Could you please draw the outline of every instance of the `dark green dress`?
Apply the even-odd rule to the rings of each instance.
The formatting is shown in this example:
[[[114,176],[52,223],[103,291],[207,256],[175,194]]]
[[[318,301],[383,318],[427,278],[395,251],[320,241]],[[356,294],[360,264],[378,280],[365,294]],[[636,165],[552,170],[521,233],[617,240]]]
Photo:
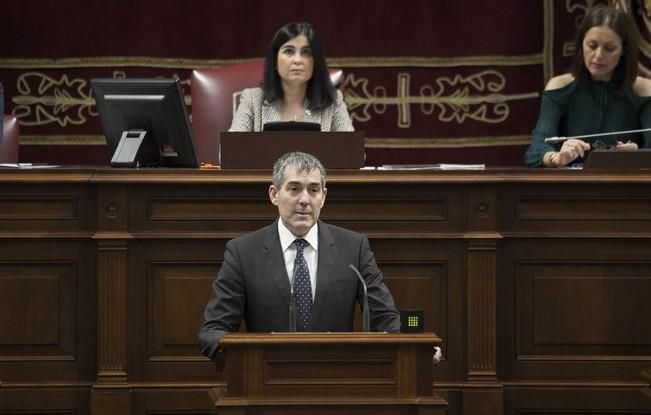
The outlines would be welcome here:
[[[622,95],[618,94],[612,82],[591,81],[584,87],[579,87],[575,80],[561,89],[545,91],[543,94],[539,118],[533,133],[532,143],[525,154],[525,164],[530,167],[543,166],[542,159],[546,152],[560,150],[561,144],[544,144],[544,138],[556,136],[570,136],[647,128],[651,128],[651,97],[641,97],[634,94],[632,90]],[[607,136],[599,139],[606,144],[613,144],[617,141],[635,141],[639,148],[651,147],[651,132],[642,134],[638,133],[627,136]],[[583,140],[590,143],[600,138]]]

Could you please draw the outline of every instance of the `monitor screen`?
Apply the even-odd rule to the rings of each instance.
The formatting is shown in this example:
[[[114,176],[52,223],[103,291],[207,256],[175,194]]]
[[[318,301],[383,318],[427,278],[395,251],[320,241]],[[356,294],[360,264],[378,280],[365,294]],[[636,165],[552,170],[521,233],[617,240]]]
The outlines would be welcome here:
[[[298,121],[277,121],[275,122],[268,122],[263,125],[263,131],[321,131],[321,124],[317,123]]]
[[[179,80],[171,79],[112,79],[92,79],[91,82],[104,134],[112,156],[111,163],[114,167],[197,167],[198,163],[195,146]]]

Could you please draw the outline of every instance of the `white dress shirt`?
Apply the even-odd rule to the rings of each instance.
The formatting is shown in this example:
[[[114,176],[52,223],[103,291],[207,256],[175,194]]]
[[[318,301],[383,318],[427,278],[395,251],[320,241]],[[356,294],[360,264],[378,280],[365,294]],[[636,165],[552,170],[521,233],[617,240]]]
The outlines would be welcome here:
[[[306,240],[308,244],[304,248],[304,257],[307,263],[308,269],[310,274],[312,297],[314,299],[316,284],[316,278],[318,266],[318,224],[315,224],[302,239]],[[301,239],[301,237],[294,236],[289,229],[283,224],[282,219],[278,219],[278,231],[286,268],[291,285],[293,283],[294,271],[294,263],[297,251],[295,244],[293,243],[295,239]]]

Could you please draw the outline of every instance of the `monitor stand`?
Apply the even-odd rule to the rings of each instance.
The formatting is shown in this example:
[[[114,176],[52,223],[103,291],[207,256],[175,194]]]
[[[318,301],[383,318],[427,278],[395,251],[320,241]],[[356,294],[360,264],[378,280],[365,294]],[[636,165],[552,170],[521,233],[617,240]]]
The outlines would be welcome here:
[[[139,167],[145,165],[160,164],[160,153],[152,140],[145,140],[148,133],[146,130],[129,130],[122,133],[120,140],[111,160],[112,167]]]

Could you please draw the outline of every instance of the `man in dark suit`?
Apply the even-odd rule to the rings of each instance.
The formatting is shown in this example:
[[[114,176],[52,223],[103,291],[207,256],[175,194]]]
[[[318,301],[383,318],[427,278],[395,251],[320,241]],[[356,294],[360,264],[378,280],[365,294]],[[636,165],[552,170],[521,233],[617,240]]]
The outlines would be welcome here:
[[[204,313],[205,320],[198,334],[200,351],[214,361],[217,357],[220,340],[225,334],[238,331],[244,319],[248,331],[256,332],[289,331],[291,306],[297,314],[296,326],[299,331],[336,332],[352,332],[355,304],[362,301],[362,286],[349,264],[359,269],[367,285],[371,327],[372,331],[399,332],[400,319],[391,295],[378,268],[366,236],[319,221],[319,215],[327,194],[325,169],[317,158],[308,154],[296,152],[284,155],[274,165],[272,184],[269,188],[270,201],[278,208],[280,217],[273,224],[252,233],[233,239],[226,244],[224,262],[213,284],[213,291]],[[290,292],[294,295],[295,301],[290,301]]]

